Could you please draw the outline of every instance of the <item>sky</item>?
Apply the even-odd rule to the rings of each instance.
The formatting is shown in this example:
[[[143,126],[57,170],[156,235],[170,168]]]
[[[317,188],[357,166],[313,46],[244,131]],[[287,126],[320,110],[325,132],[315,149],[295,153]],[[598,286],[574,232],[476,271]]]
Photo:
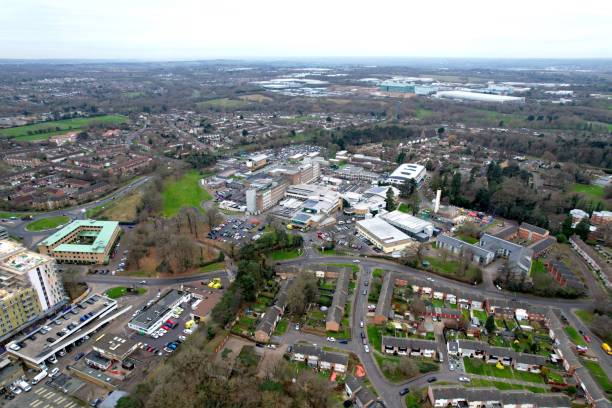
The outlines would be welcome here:
[[[310,0],[306,1],[244,0],[0,0],[0,58],[33,59],[64,58],[174,60],[236,58],[363,57],[539,58],[612,58],[612,0],[511,0],[427,0],[423,1],[407,0]]]

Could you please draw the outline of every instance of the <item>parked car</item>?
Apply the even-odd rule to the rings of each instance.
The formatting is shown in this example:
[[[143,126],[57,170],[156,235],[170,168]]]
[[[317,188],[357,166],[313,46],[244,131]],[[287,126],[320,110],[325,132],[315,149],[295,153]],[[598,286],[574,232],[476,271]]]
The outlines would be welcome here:
[[[75,355],[75,361],[77,361],[81,359],[83,356],[84,358],[85,353],[83,352],[79,352],[79,353]]]
[[[461,382],[470,383],[471,381],[469,377],[459,377],[459,381]]]
[[[337,340],[333,337],[327,337],[327,341],[331,342],[335,342]]]
[[[436,377],[431,377],[427,379],[428,384],[429,383],[432,383],[438,380],[437,379]]]
[[[365,344],[364,347],[364,351],[367,353],[369,353],[370,349],[369,350],[369,345]]]
[[[401,389],[398,395],[403,396],[409,393],[410,391],[408,387]]]

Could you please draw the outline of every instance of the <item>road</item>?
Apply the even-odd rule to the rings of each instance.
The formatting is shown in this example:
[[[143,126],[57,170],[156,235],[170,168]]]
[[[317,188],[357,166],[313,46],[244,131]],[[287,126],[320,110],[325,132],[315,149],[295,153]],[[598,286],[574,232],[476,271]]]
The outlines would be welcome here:
[[[34,215],[32,220],[22,221],[24,220],[9,220],[0,224],[7,229],[9,235],[22,238],[24,244],[29,247],[33,247],[37,243],[45,237],[49,235],[58,228],[50,230],[33,232],[26,229],[27,224],[33,221],[43,218],[62,215],[68,216],[72,220],[82,219],[86,218],[85,210],[101,205],[107,204],[120,197],[130,193],[150,181],[151,176],[145,176],[132,181],[106,196],[97,200],[73,207],[55,210]]]

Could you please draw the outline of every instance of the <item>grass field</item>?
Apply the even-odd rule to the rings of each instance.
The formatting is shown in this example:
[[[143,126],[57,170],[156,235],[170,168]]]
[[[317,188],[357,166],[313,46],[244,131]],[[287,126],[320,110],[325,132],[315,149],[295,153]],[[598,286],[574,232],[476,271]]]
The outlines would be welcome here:
[[[128,295],[128,290],[127,288],[122,286],[117,286],[119,287],[114,287],[107,290],[105,295],[112,299],[116,299],[126,295],[127,293]],[[142,287],[140,287],[135,289],[134,294],[140,295],[146,293],[147,289]]]
[[[97,218],[105,220],[122,221],[132,221],[136,219],[137,213],[137,209],[142,200],[142,196],[140,192],[136,192],[122,198],[103,205],[99,205],[91,208],[86,211],[87,218]]]
[[[31,214],[29,213],[22,213],[8,212],[0,211],[0,219],[9,219],[12,217],[20,218],[26,215]]]
[[[598,363],[586,360],[582,360],[582,364],[587,368],[595,380],[602,388],[608,396],[612,395],[612,383],[602,368]]]
[[[430,256],[425,258],[430,264],[430,269],[434,272],[462,281],[471,283],[475,281],[480,283],[482,280],[482,274],[478,268],[470,264],[463,276],[459,274],[461,265],[460,261],[454,259],[450,259],[445,260],[439,257],[434,257]]]
[[[571,187],[570,192],[575,193],[579,193],[584,195],[592,199],[602,199],[604,195],[604,187],[597,185],[575,184]]]
[[[244,95],[239,97],[240,100],[252,102],[257,102],[259,103],[264,102],[268,102],[274,100],[271,97],[260,94],[251,94],[247,95]]]
[[[200,268],[200,272],[209,272],[213,271],[222,270],[225,268],[225,262],[221,261],[222,262],[217,262],[209,264]]]
[[[401,212],[409,214],[412,214],[412,207],[405,203],[400,203],[398,210]]]
[[[249,105],[249,101],[226,98],[219,98],[217,99],[213,99],[204,101],[197,103],[197,106],[201,108],[209,108],[226,109],[230,110],[233,109],[238,109],[243,108]]]
[[[464,358],[464,365],[466,372],[474,374],[509,379],[514,379],[527,382],[540,383],[544,382],[543,378],[538,374],[514,370],[508,367],[501,369],[497,368],[495,364],[488,364],[480,360]]]
[[[284,249],[282,250],[277,250],[270,253],[269,255],[272,259],[276,261],[287,260],[296,258],[300,256],[300,254],[297,249]]]
[[[591,312],[586,310],[576,310],[575,313],[582,321],[584,323],[587,325],[590,325],[595,315]]]
[[[34,232],[38,231],[42,231],[56,228],[60,226],[69,222],[70,218],[66,216],[56,216],[52,217],[48,217],[39,219],[30,223],[26,226],[26,230]]]
[[[382,340],[382,336],[381,332],[376,325],[368,324],[367,327],[367,333],[368,339],[373,349],[377,351],[382,349],[381,348]]]
[[[564,330],[572,342],[577,345],[583,346],[587,346],[586,342],[583,338],[577,331],[576,329],[570,326],[565,326]]]
[[[544,393],[548,391],[545,388],[533,386],[525,386],[518,384],[514,384],[506,382],[488,380],[486,379],[472,378],[470,383],[463,383],[464,386],[469,387],[494,387],[500,390],[527,390],[531,392],[538,393]]]
[[[171,217],[175,215],[184,207],[193,207],[201,209],[201,203],[213,199],[209,192],[201,187],[199,181],[201,176],[197,170],[192,170],[187,172],[178,180],[166,180],[162,193],[164,205],[162,213],[163,217]]]
[[[94,117],[69,119],[54,121],[43,122],[34,124],[15,127],[0,130],[0,137],[9,137],[24,141],[30,141],[45,140],[52,136],[64,134],[73,131],[80,130],[91,124],[98,123],[113,125],[117,125],[128,121],[127,117],[120,115],[103,115]],[[34,133],[45,129],[53,129],[44,133]]]
[[[463,234],[457,234],[457,238],[461,240],[470,244],[474,244],[478,242],[478,239],[474,238],[474,237]]]
[[[275,329],[273,335],[280,336],[284,334],[288,328],[289,322],[287,319],[281,319],[277,324]]]

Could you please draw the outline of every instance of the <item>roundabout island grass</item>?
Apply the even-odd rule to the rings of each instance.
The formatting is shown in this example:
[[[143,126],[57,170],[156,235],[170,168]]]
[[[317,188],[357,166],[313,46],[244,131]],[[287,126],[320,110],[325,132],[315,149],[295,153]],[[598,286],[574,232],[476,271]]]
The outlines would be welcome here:
[[[28,224],[25,229],[31,232],[43,231],[56,228],[62,225],[67,224],[70,220],[70,218],[66,216],[56,216],[52,217],[41,218]]]
[[[130,294],[141,295],[146,293],[147,289],[142,287],[135,288],[130,291],[127,287],[119,286],[108,289],[105,293],[110,299],[117,299],[123,296]]]

